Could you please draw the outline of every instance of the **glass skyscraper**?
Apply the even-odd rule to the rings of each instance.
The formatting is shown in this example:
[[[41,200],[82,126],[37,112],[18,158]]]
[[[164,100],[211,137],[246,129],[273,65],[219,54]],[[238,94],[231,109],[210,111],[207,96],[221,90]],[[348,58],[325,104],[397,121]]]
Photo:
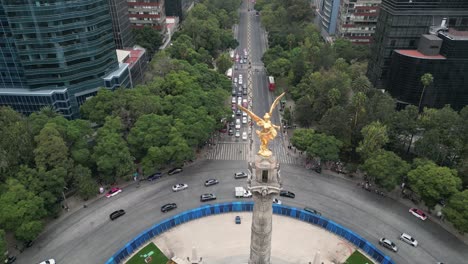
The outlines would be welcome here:
[[[0,105],[8,105],[20,112],[27,114],[38,110],[45,105],[51,105],[66,117],[72,118],[77,116],[79,112],[79,104],[85,101],[87,97],[96,93],[99,87],[103,86],[103,77],[119,68],[115,48],[111,19],[109,12],[108,0],[0,0]]]

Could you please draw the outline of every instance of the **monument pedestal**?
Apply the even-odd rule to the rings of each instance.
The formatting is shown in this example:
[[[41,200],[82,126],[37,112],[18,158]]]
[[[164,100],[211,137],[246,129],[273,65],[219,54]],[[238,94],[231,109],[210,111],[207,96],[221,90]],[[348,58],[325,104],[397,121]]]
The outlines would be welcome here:
[[[251,236],[250,255],[249,264],[270,264],[271,252],[272,220],[272,204],[273,198],[279,194],[281,187],[281,180],[279,166],[275,156],[265,157],[258,155],[256,155],[253,162],[249,163],[250,176],[248,182],[249,184],[248,189],[252,192],[254,203],[252,218]]]

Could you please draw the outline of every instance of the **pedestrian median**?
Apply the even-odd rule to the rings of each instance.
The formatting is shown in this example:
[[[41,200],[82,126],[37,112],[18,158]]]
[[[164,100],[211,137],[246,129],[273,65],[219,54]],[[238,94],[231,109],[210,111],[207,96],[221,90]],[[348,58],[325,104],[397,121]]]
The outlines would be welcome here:
[[[234,224],[232,214],[227,215],[226,213],[235,213],[248,216],[253,209],[253,202],[232,202],[219,204],[207,205],[183,212],[154,225],[140,234],[113,255],[106,263],[111,264],[123,263],[141,247],[145,245],[156,237],[173,228],[193,220],[202,219],[199,221],[194,221],[194,225],[197,222],[203,223],[202,218],[207,216],[222,215],[219,217],[231,217],[233,221],[223,220],[226,225]],[[275,205],[273,207],[273,214],[280,216],[287,216],[280,218],[289,222],[278,222],[278,225],[274,226],[273,234],[277,233],[281,233],[280,229],[286,224],[295,225],[289,221],[296,219],[308,223],[320,228],[332,233],[339,239],[343,240],[352,247],[356,248],[367,255],[372,258],[375,263],[390,264],[394,263],[389,257],[385,255],[373,245],[355,233],[323,217],[295,208],[283,205]],[[247,216],[243,217],[250,221],[242,221],[242,225],[248,226],[251,219]],[[247,235],[244,246],[248,248],[249,240]],[[250,228],[245,228],[247,233]],[[244,254],[249,254],[247,249]],[[214,219],[218,217],[207,219],[207,220]],[[274,219],[279,219],[275,215]],[[308,250],[313,249],[309,247]]]

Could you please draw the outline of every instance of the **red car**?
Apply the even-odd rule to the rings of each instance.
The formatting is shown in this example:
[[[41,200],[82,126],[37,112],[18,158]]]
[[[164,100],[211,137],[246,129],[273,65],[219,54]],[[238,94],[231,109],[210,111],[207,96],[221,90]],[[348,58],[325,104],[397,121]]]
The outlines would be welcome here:
[[[107,192],[105,196],[108,198],[109,198],[118,194],[122,192],[122,189],[121,189],[117,187],[113,188],[109,191]]]
[[[411,213],[418,218],[424,221],[425,220],[427,219],[427,215],[421,210],[416,208],[410,208],[409,211]]]

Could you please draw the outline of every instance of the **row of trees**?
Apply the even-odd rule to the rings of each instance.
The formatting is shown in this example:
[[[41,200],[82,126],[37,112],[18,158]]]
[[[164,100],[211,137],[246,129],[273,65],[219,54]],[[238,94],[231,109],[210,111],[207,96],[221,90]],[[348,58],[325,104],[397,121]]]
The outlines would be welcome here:
[[[274,0],[268,1],[258,0],[256,6],[261,12],[262,23],[268,31],[270,47],[264,55],[263,60],[269,73],[275,76],[288,89],[289,95],[295,102],[295,110],[285,109],[283,116],[287,123],[295,122],[308,129],[297,129],[292,139],[293,145],[306,152],[310,159],[319,157],[322,161],[335,161],[343,159],[352,164],[348,169],[353,170],[360,168],[379,186],[388,190],[392,190],[403,182],[409,187],[432,209],[440,200],[449,201],[444,211],[447,217],[459,230],[468,231],[468,207],[459,201],[468,201],[468,190],[462,191],[464,186],[468,186],[468,124],[468,106],[458,113],[448,106],[441,109],[420,109],[416,106],[409,106],[400,111],[396,111],[396,102],[391,96],[374,88],[365,75],[367,51],[365,46],[353,46],[348,40],[338,39],[331,45],[322,41],[318,30],[312,24],[307,8],[301,9],[309,1],[297,0],[286,1]],[[299,9],[297,20],[290,13]],[[425,75],[421,80],[427,83],[429,75]]]
[[[147,83],[130,90],[119,89],[114,92],[103,89],[80,107],[82,119],[68,120],[56,114],[50,107],[26,117],[7,107],[0,107],[0,205],[0,253],[5,249],[4,231],[14,233],[17,239],[24,241],[32,240],[43,230],[44,218],[58,216],[64,190],[75,190],[85,199],[97,195],[99,185],[111,184],[120,179],[127,178],[139,168],[146,175],[170,166],[179,166],[194,157],[195,151],[207,141],[213,132],[222,127],[220,120],[230,116],[230,110],[224,105],[230,90],[230,82],[226,77],[213,70],[214,56],[221,54],[223,49],[236,47],[229,30],[237,15],[233,12],[240,5],[240,0],[230,1],[207,0],[202,4],[197,4],[182,26],[182,32],[175,37],[174,44],[169,50],[156,53],[146,77]],[[136,38],[149,43],[157,40],[153,33],[144,28]],[[218,38],[218,44],[213,45],[210,38]]]

